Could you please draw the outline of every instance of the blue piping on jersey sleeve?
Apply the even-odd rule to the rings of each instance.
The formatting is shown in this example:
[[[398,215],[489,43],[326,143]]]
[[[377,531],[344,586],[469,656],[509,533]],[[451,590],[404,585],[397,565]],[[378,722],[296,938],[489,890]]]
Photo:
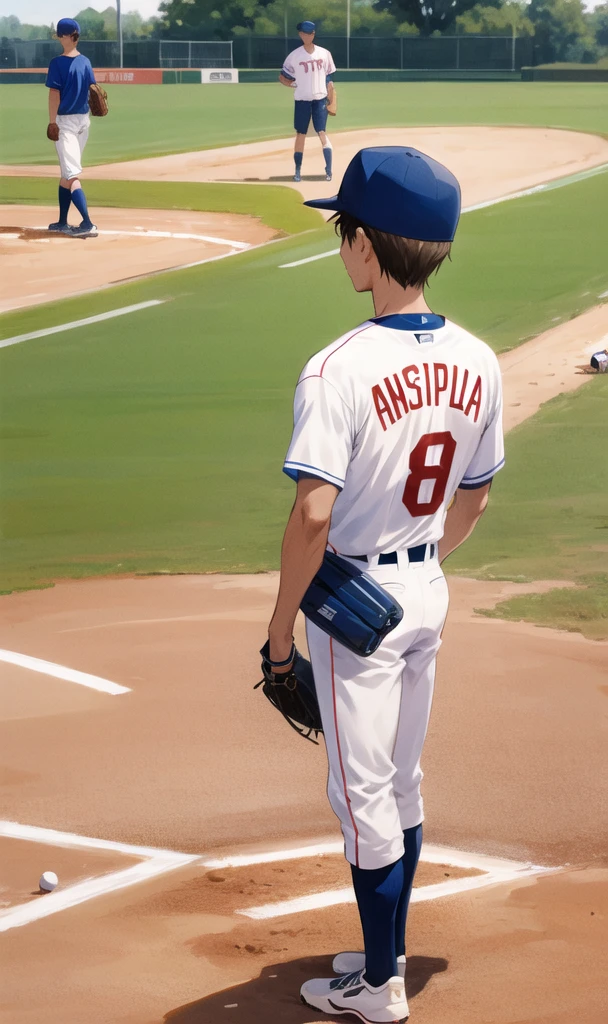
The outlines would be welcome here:
[[[295,78],[286,71],[283,67],[281,72],[282,76],[291,81],[295,81]]]
[[[326,84],[330,83],[328,82],[333,82],[333,73],[326,75]]]
[[[324,480],[342,489],[345,481],[324,470],[305,464],[289,461],[284,464],[283,469],[284,473],[297,483],[299,479],[300,473],[310,476],[314,476]]]
[[[484,486],[492,480],[494,475],[503,467],[505,463],[504,457],[493,469],[475,477],[463,478],[459,485],[460,488],[465,489],[477,489]]]

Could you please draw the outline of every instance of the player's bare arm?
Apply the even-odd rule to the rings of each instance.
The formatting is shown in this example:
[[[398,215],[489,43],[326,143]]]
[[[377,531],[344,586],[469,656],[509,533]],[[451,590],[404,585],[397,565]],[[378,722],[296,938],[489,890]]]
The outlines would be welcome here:
[[[295,88],[295,83],[293,79],[288,79],[282,72],[279,76],[278,80],[282,85],[291,89]]]
[[[439,561],[442,562],[469,538],[488,505],[491,482],[481,487],[474,489],[459,488],[449,509],[446,518],[443,536],[439,542]]]
[[[49,89],[48,103],[49,117],[49,124],[55,124],[60,102],[60,94],[59,90],[53,89]]]
[[[339,489],[319,478],[301,477],[298,483],[295,502],[285,531],[282,548],[280,587],[276,607],[269,627],[270,655],[274,661],[282,661],[290,655],[295,620],[302,599],[309,585],[320,566],[326,549],[332,511]]]

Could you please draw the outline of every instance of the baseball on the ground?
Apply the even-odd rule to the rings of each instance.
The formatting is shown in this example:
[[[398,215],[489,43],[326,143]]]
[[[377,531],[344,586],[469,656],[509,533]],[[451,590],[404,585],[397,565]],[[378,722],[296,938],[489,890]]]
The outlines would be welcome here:
[[[58,875],[51,871],[44,871],[39,881],[39,889],[46,892],[52,892],[56,887],[58,883]]]

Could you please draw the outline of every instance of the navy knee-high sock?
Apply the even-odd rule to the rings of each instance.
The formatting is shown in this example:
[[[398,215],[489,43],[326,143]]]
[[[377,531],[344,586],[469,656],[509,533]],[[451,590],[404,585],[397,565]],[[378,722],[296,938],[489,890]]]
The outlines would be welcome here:
[[[421,850],[423,829],[421,824],[404,831],[404,839],[405,851],[401,862],[403,866],[403,885],[397,909],[395,923],[396,949],[396,956],[405,955],[406,947],[405,940],[407,917],[413,882]]]
[[[371,987],[379,987],[398,974],[395,944],[395,930],[397,909],[403,890],[403,860],[382,868],[368,870],[351,866],[353,881],[363,933],[366,960],[365,979]]]
[[[294,154],[294,160],[296,173],[299,173],[301,170],[303,158],[303,153],[295,151]]]
[[[72,199],[70,190],[60,185],[59,185],[58,190],[59,212],[59,222],[63,225],[67,224],[67,220],[69,209]]]
[[[85,194],[81,187],[71,191],[71,199],[79,213],[80,213],[83,219],[83,223],[87,226],[91,225]]]

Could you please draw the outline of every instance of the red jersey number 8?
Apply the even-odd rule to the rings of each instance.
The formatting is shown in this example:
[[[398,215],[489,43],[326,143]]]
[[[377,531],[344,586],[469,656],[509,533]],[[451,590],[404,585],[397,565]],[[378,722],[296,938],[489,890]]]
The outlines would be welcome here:
[[[449,431],[428,433],[422,436],[411,452],[409,463],[410,474],[407,479],[402,498],[403,503],[412,517],[419,517],[436,513],[443,501],[456,448],[456,442]],[[420,489],[423,481],[433,481],[432,493],[429,500],[425,502],[420,501]],[[441,457],[437,464],[427,465],[427,455],[430,447],[441,447]]]

